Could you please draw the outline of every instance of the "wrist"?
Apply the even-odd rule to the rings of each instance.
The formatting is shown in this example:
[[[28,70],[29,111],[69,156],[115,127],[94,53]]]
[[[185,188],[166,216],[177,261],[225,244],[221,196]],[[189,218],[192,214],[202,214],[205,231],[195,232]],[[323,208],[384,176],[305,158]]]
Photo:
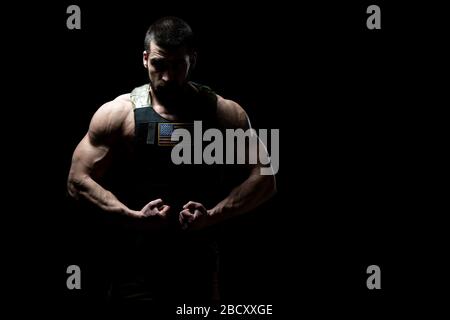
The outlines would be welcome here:
[[[217,207],[213,207],[215,208],[209,209],[207,211],[207,216],[211,218],[216,217],[218,213],[218,211]]]
[[[220,213],[222,212],[220,207],[218,206],[214,207],[214,208],[207,210],[207,214],[208,220],[210,224],[214,224],[218,223],[221,219],[222,214]]]
[[[141,216],[140,211],[132,210],[125,206],[124,206],[119,209],[121,210],[119,210],[122,215],[133,218],[140,218]]]

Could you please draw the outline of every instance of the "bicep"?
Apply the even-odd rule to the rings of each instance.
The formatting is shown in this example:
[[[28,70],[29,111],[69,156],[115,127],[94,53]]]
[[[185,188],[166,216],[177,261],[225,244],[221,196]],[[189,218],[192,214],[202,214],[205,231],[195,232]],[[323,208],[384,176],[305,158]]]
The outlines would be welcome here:
[[[127,114],[125,108],[118,101],[114,101],[105,104],[97,110],[91,120],[88,132],[75,149],[72,160],[72,164],[71,173],[87,176],[94,178],[102,176],[110,162],[111,147],[119,137],[123,121]]]
[[[248,174],[254,174],[259,166],[259,164],[254,162],[258,155],[258,148],[264,148],[263,144],[260,140],[255,130],[252,128],[250,119],[244,109],[237,103],[231,100],[224,99],[219,96],[218,103],[218,117],[221,124],[225,129],[243,130],[248,139],[245,144],[245,161]],[[242,149],[235,145],[234,151],[237,152]],[[253,160],[249,161],[251,157]]]
[[[76,148],[72,158],[71,175],[78,176],[88,176],[92,178],[97,178],[103,175],[104,172],[109,164],[110,147],[106,144],[94,143],[92,137],[89,132],[81,141]]]

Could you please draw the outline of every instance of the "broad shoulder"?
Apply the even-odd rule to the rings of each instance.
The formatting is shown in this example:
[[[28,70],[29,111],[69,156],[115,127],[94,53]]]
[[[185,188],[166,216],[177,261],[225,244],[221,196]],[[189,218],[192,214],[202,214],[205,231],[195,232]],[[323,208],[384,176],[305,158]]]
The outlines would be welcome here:
[[[224,98],[217,94],[217,115],[220,123],[226,128],[239,128],[248,129],[250,126],[250,122],[248,118],[247,114],[243,108],[236,102],[232,100]]]
[[[92,140],[98,139],[103,140],[107,138],[113,138],[119,135],[127,135],[130,125],[130,116],[132,120],[133,110],[133,106],[130,98],[130,94],[124,94],[104,104],[97,110],[92,118],[89,128],[89,134]]]

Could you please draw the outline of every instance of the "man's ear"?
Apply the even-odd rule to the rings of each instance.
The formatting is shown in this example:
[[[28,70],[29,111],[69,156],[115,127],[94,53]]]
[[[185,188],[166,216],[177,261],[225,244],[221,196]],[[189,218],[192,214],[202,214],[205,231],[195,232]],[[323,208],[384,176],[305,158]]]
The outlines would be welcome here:
[[[197,52],[194,51],[190,56],[190,67],[189,72],[192,72],[194,69],[196,65],[197,59]]]
[[[148,68],[148,52],[145,50],[143,53],[143,64],[146,69]]]

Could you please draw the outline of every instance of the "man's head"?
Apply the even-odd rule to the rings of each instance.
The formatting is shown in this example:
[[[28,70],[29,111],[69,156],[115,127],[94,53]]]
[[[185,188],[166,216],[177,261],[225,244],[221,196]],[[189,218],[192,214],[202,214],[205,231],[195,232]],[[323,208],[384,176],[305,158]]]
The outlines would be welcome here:
[[[143,59],[144,67],[147,68],[152,89],[157,96],[163,99],[177,96],[182,90],[187,81],[189,73],[195,64],[196,54],[194,46],[194,38],[193,33],[189,25],[181,19],[174,17],[164,17],[153,23],[147,31],[144,44],[145,48],[143,55]]]

